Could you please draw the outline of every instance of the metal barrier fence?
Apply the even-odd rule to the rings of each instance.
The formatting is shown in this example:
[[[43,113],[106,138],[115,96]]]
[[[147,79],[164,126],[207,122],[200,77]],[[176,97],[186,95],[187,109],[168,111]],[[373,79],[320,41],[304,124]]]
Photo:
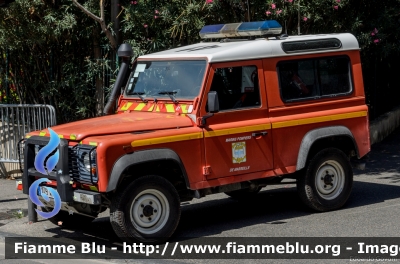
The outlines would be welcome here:
[[[50,105],[38,105],[28,104],[24,105],[8,104],[0,104],[0,115],[1,119],[0,128],[0,172],[6,175],[4,163],[15,163],[19,162],[18,157],[18,150],[17,146],[19,141],[28,133],[32,131],[44,129],[56,125],[56,116],[54,107]]]

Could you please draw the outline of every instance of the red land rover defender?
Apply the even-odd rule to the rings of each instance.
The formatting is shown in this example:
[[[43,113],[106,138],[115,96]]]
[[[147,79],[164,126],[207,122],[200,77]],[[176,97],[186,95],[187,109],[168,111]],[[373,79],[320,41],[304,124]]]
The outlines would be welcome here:
[[[104,116],[52,127],[61,139],[57,168],[45,175],[34,169],[35,153],[49,142],[49,130],[28,133],[24,142],[24,161],[23,190],[27,195],[30,186],[36,179],[45,177],[53,181],[47,185],[57,189],[62,201],[61,211],[50,220],[66,223],[73,221],[90,221],[109,207],[111,223],[117,235],[145,242],[162,242],[174,233],[180,218],[180,203],[207,195],[221,192],[238,199],[254,198],[261,188],[286,178],[296,179],[299,196],[306,205],[318,211],[334,210],[343,206],[351,193],[353,176],[350,159],[360,159],[370,151],[368,111],[365,101],[359,47],[356,38],[350,34],[336,34],[293,36],[281,35],[281,26],[275,21],[262,21],[206,26],[199,32],[204,42],[141,56],[131,65],[132,49],[128,44],[123,44],[118,51],[122,64]],[[51,210],[53,203],[51,198],[46,204],[42,210]],[[118,97],[118,107],[115,114],[114,106]]]

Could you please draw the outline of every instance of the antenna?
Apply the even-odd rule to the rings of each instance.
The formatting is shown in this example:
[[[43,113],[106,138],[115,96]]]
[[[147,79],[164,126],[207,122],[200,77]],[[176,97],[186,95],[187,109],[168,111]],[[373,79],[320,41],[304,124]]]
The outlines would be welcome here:
[[[285,20],[285,33],[287,36],[287,25]]]
[[[300,0],[298,2],[298,35],[300,35]]]

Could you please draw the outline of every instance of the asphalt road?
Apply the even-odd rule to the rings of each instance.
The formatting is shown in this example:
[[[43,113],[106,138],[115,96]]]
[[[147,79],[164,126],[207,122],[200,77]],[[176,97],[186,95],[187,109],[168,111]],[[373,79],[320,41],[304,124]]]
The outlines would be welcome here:
[[[315,213],[305,207],[300,201],[294,185],[269,186],[263,189],[256,199],[249,202],[241,203],[229,198],[223,194],[214,195],[190,202],[182,207],[182,213],[180,223],[173,239],[182,241],[190,237],[348,237],[400,237],[399,219],[400,209],[400,130],[396,130],[393,134],[379,144],[374,145],[368,159],[366,170],[362,171],[355,170],[353,190],[348,202],[341,210],[324,213]],[[18,218],[10,210],[26,209],[27,197],[20,192],[15,190],[15,182],[8,180],[0,180],[0,256],[4,258],[4,244],[1,239],[7,233],[29,236],[46,237],[94,237],[104,239],[118,240],[112,229],[106,212],[99,218],[95,220],[89,228],[83,230],[77,229],[67,229],[61,226],[56,226],[43,219],[36,223],[28,224],[27,217]],[[337,263],[337,260],[296,260],[297,263]],[[19,261],[1,260],[10,263],[55,263],[51,260]],[[206,260],[165,260],[164,263],[178,262],[190,263],[209,262]],[[218,260],[218,263],[254,263],[254,260]],[[160,263],[160,261],[118,260],[114,262],[133,263]],[[289,260],[258,260],[259,263],[277,263],[294,262]],[[104,262],[97,260],[89,263],[110,263],[109,259]],[[11,217],[5,220],[7,212]]]

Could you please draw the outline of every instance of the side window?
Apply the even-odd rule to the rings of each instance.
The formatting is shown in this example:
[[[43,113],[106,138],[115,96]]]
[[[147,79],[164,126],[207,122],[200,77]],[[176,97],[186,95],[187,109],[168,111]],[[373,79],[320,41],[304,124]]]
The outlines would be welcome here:
[[[260,105],[260,95],[258,78],[256,66],[242,66],[238,67],[216,68],[211,86],[210,91],[216,91],[218,95],[220,110],[236,109],[246,107],[255,107]]]
[[[317,99],[326,96],[332,96],[349,94],[352,90],[349,59],[346,57],[332,57],[330,58],[308,59],[304,60],[288,61],[278,63],[278,69],[281,93],[282,98],[284,102],[305,99]]]
[[[347,93],[351,91],[351,81],[349,67],[349,59],[341,57],[343,58],[334,58],[322,59],[318,60],[318,72],[320,73],[320,77],[321,95],[332,95],[336,94]]]
[[[316,80],[314,66],[314,61],[310,60],[302,60],[304,61],[284,62],[280,63],[278,67],[279,69],[280,81],[282,96],[285,101],[302,98],[312,97],[316,92],[317,89],[316,84]]]

